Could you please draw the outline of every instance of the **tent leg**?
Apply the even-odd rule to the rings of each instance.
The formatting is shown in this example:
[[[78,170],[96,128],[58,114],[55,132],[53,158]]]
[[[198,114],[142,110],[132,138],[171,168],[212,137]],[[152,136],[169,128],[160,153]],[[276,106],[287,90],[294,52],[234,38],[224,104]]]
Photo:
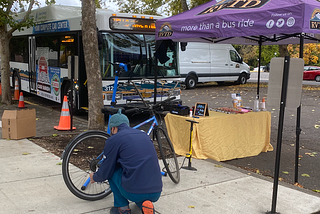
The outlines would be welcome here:
[[[262,44],[262,40],[261,35],[258,44],[259,42],[259,57],[258,61],[259,59],[258,64],[258,75],[257,90],[257,97],[259,100],[259,96],[260,80],[260,74],[261,58],[261,54]]]

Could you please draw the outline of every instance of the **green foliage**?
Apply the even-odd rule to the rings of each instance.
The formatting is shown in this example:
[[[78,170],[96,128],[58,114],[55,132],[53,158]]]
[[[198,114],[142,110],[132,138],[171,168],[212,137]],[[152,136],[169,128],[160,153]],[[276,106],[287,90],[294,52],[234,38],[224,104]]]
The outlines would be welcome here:
[[[151,15],[161,15],[156,11],[163,5],[164,1],[162,0],[143,0],[139,1],[135,0],[119,0],[117,1],[117,5],[118,7],[120,12],[125,13],[137,13]]]
[[[45,0],[46,5],[56,4],[56,1],[54,0]]]
[[[261,65],[265,65],[270,62],[270,60],[274,57],[279,56],[279,46],[277,45],[265,45],[267,46],[262,46],[261,57]],[[257,53],[258,54],[259,54],[258,50]]]
[[[0,27],[4,27],[5,25],[9,25],[10,28],[15,30],[16,29],[20,31],[23,27],[30,27],[34,25],[34,22],[32,17],[31,19],[27,13],[26,13],[25,17],[21,20],[22,19],[18,20],[17,17],[17,13],[20,11],[24,11],[25,4],[26,5],[28,5],[28,10],[32,8],[34,4],[38,4],[40,3],[30,0],[1,0],[0,3]],[[47,3],[52,2],[56,2],[53,0],[46,0]]]

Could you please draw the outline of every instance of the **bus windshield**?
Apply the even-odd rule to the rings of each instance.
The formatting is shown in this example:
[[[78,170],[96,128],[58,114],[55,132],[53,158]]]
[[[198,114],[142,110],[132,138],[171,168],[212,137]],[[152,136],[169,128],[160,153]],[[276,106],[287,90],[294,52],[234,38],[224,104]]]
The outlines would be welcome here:
[[[128,64],[130,68],[126,74],[122,74],[120,78],[130,78],[134,79],[149,78],[154,78],[155,70],[156,66],[155,65],[154,55],[155,51],[155,35],[136,34],[114,33],[103,33],[103,43],[102,48],[100,51],[100,61],[102,77],[104,79],[110,79],[114,78],[115,73],[115,69],[109,62],[113,63],[118,62]],[[158,77],[167,77],[175,77],[179,76],[179,72],[177,67],[176,56],[176,49],[173,51],[168,48],[167,55],[169,59],[166,63],[162,64],[158,61]]]

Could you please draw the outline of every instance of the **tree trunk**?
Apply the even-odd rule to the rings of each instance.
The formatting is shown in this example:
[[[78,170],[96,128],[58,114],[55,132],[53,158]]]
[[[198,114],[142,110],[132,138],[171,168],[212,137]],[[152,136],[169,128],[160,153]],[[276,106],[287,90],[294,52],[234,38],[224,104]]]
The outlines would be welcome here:
[[[95,1],[89,0],[82,0],[82,37],[86,70],[87,78],[88,100],[89,113],[88,114],[88,130],[104,130],[104,118],[101,109],[103,106],[102,83],[102,79],[100,69],[99,56],[98,45],[97,32],[95,10],[96,10]]]
[[[279,51],[280,57],[283,57],[288,56],[289,53],[288,52],[287,45],[279,45]]]
[[[182,13],[183,12],[190,10],[188,8],[188,6],[186,0],[181,0]]]
[[[6,31],[6,27],[1,25],[0,30],[0,45],[1,71],[1,80],[2,94],[2,98],[1,102],[2,104],[11,105],[12,103],[11,91],[10,84],[10,73],[11,75],[10,69],[9,58],[10,54],[9,49],[9,43],[11,36],[8,36],[8,34]]]

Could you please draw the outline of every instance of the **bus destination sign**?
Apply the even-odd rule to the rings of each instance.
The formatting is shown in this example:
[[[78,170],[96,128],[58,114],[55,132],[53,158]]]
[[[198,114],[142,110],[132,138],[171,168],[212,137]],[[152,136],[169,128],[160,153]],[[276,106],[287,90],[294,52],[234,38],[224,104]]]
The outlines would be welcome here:
[[[127,17],[111,17],[109,20],[110,24],[110,28],[114,30],[121,30],[136,31],[140,31],[155,32],[156,27],[155,24],[156,20],[150,19],[135,18]]]

